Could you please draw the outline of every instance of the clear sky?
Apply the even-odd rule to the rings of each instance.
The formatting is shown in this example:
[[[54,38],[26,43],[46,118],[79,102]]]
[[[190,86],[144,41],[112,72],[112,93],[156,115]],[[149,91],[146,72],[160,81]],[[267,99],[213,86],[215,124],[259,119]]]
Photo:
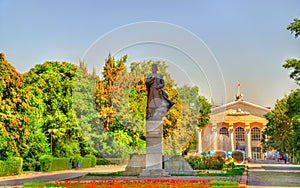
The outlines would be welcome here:
[[[77,64],[80,58],[88,59],[87,55],[91,49],[96,50],[99,55],[99,65],[103,64],[105,57],[109,51],[117,56],[127,52],[130,60],[138,60],[151,57],[167,61],[172,69],[171,73],[175,80],[191,80],[192,85],[198,85],[202,94],[209,98],[213,97],[216,103],[232,101],[236,90],[238,79],[241,83],[241,89],[247,101],[261,105],[274,106],[276,99],[280,99],[292,89],[297,87],[289,77],[289,71],[281,68],[286,58],[293,57],[300,58],[300,39],[296,39],[285,27],[295,18],[300,18],[300,1],[294,0],[239,1],[235,0],[217,1],[213,0],[201,1],[192,0],[184,1],[171,0],[167,1],[116,0],[106,1],[53,0],[49,1],[29,0],[0,0],[0,51],[4,52],[9,62],[20,72],[26,72],[35,65],[50,60],[67,61]],[[152,34],[167,34],[160,43],[126,46],[132,44],[132,40]],[[138,31],[130,31],[135,23],[145,23],[150,23],[150,27],[146,34]],[[166,48],[163,43],[166,38],[178,42],[176,48],[172,48],[169,42]],[[197,71],[193,68],[191,59],[195,57],[194,61],[199,63]],[[112,36],[115,37],[104,44],[101,39]],[[153,22],[163,23],[153,27]],[[204,60],[197,59],[197,52]],[[131,43],[125,45],[127,37]],[[207,67],[216,70],[212,73]],[[182,74],[178,73],[175,69],[181,70]],[[166,25],[165,33],[159,32],[164,29]],[[118,46],[110,48],[110,44]],[[96,44],[101,45],[98,49]],[[182,40],[184,44],[179,44]],[[203,58],[210,55],[207,59]]]

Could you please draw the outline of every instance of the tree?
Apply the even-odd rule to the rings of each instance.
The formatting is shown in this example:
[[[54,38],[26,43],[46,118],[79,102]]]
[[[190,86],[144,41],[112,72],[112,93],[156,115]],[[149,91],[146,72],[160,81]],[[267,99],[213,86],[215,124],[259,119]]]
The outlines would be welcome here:
[[[23,82],[24,78],[21,74],[17,72],[13,66],[9,64],[5,57],[4,53],[0,53],[0,138],[1,142],[0,147],[0,159],[6,158],[9,156],[19,156],[28,149],[28,140],[30,133],[28,129],[29,124],[31,120],[29,116],[32,108],[29,104],[31,100],[30,88],[24,86]]]
[[[26,77],[26,84],[39,89],[35,91],[36,97],[42,100],[43,106],[43,112],[42,116],[43,120],[42,128],[43,132],[47,137],[48,143],[50,144],[51,152],[54,156],[71,156],[80,153],[79,142],[81,136],[78,128],[72,103],[72,86],[74,77],[78,66],[65,62],[54,62],[48,61],[42,64],[37,65],[28,72],[23,75]]]
[[[267,113],[265,116],[268,121],[266,128],[263,132],[264,136],[268,138],[263,140],[264,147],[267,149],[275,149],[281,152],[286,152],[290,154],[292,154],[292,120],[287,116],[288,108],[287,101],[287,97],[284,98],[280,100],[277,100],[275,107],[272,111]]]
[[[291,92],[288,97],[287,102],[288,109],[287,114],[290,119],[291,119],[292,123],[292,153],[297,155],[295,155],[296,160],[299,160],[300,158],[300,89],[298,89],[296,90]]]
[[[98,115],[104,126],[105,130],[110,130],[110,126],[113,124],[113,120],[115,116],[115,113],[113,109],[111,97],[114,87],[114,83],[117,77],[121,71],[125,69],[125,64],[127,57],[128,56],[124,56],[117,60],[115,60],[110,53],[108,57],[105,61],[104,69],[102,73],[103,77],[103,79],[98,79],[96,82],[96,94],[95,98],[96,106],[98,113]]]
[[[97,113],[95,101],[95,87],[96,81],[100,78],[95,74],[95,70],[91,75],[88,71],[87,67],[83,61],[80,61],[80,64],[76,71],[76,75],[73,80],[72,96],[72,100],[74,111],[76,115],[77,125],[78,123],[79,130],[82,136],[82,139],[80,139],[79,144],[82,157],[83,156],[88,153],[93,152],[92,148],[94,149],[97,141],[96,137],[104,132],[104,128],[99,119]]]
[[[209,119],[209,115],[211,108],[211,106],[203,96],[199,96],[199,87],[191,87],[187,85],[183,86],[178,88],[177,89],[179,96],[181,108],[180,124],[170,137],[165,139],[164,144],[164,149],[166,154],[182,154],[187,153],[189,149],[194,149],[194,144],[196,140],[196,127],[200,127],[204,126],[208,123]]]
[[[300,84],[300,60],[295,58],[291,58],[287,59],[285,64],[282,66],[287,69],[291,68],[293,69],[291,73],[290,74],[290,78],[295,80],[295,81],[299,86]],[[297,38],[299,36],[300,32],[300,19],[296,18],[295,20],[288,25],[287,29],[291,31],[291,33],[295,33],[295,38]]]

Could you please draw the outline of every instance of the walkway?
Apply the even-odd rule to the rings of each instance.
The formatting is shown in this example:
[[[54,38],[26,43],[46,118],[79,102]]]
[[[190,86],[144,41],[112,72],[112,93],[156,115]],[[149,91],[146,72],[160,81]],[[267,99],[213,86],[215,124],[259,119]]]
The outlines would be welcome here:
[[[17,176],[0,177],[0,186],[18,186],[22,185],[26,182],[41,182],[56,181],[75,178],[76,177],[83,176],[90,172],[105,173],[109,173],[121,171],[124,171],[126,166],[118,166],[112,165],[110,166],[98,166],[94,168],[82,169],[70,170],[51,172],[43,172],[25,173],[21,175]]]
[[[300,187],[300,165],[285,164],[281,161],[279,164],[277,161],[272,160],[269,160],[265,161],[254,161],[249,163],[248,166],[249,166],[248,179],[247,185],[250,186],[281,186],[279,187],[289,186]]]

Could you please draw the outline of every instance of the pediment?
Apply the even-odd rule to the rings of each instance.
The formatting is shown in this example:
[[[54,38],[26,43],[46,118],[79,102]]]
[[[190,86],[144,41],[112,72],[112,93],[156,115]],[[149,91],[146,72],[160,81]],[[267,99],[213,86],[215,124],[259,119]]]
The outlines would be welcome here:
[[[217,107],[213,108],[211,113],[210,115],[211,123],[224,122],[229,122],[231,123],[235,121],[248,121],[246,122],[256,121],[266,123],[266,118],[265,120],[264,114],[265,114],[271,111],[270,109],[265,107],[254,104],[244,101],[233,101],[235,102],[228,103],[224,105]]]

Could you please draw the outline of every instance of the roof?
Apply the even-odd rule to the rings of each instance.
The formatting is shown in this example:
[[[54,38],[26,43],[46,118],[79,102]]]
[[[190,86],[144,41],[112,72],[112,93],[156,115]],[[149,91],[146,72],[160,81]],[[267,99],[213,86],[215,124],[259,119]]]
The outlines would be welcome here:
[[[213,108],[211,112],[211,115],[224,111],[228,110],[229,109],[237,109],[241,107],[246,107],[248,109],[252,109],[258,111],[262,114],[264,114],[271,111],[271,109],[267,107],[265,107],[258,105],[242,100],[239,100],[235,101],[225,104],[224,105]]]

